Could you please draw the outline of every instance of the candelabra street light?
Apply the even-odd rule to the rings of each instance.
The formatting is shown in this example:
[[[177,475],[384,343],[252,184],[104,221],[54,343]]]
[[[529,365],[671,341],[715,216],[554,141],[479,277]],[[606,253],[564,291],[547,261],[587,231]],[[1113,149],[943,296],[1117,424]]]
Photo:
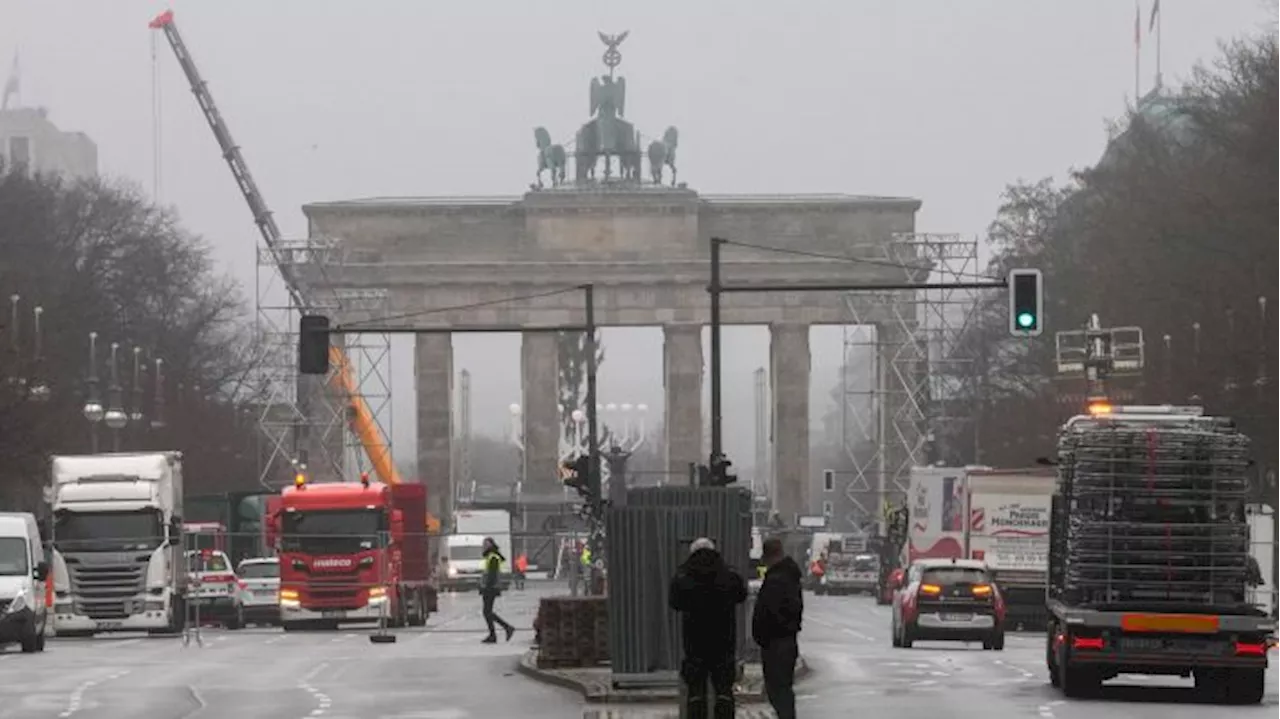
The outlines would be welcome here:
[[[113,342],[110,347],[110,384],[108,388],[108,406],[104,416],[104,421],[109,428],[113,430],[112,442],[114,451],[120,451],[121,439],[121,431],[127,424],[129,419],[123,408],[122,388],[119,381],[118,362],[119,343]]]
[[[97,375],[97,332],[89,332],[89,374],[87,380],[87,398],[82,410],[83,415],[90,425],[91,452],[98,453],[98,424],[104,420],[105,411],[99,392],[99,379]]]

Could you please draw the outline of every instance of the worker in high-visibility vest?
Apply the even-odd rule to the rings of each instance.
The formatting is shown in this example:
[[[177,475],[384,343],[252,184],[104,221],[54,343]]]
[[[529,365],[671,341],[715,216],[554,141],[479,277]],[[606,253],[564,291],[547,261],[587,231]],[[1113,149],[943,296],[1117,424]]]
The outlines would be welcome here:
[[[496,599],[501,593],[500,578],[505,559],[492,537],[486,537],[483,542],[483,571],[480,588],[482,599],[482,613],[488,629],[488,634],[482,643],[496,643],[496,626],[502,626],[505,632],[506,640],[510,641],[515,631],[514,627],[495,613],[494,606]]]
[[[580,561],[584,568],[590,568],[591,564],[591,551],[589,547],[584,546],[580,556]]]

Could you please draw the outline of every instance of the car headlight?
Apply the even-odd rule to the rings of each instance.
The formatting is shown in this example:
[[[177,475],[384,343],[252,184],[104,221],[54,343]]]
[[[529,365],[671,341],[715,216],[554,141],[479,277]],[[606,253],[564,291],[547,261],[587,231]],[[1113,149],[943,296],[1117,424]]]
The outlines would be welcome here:
[[[451,566],[448,569],[448,575],[451,577],[456,577],[458,573],[457,567]]]
[[[10,601],[6,610],[6,613],[15,613],[27,607],[26,598],[24,594],[19,594]]]

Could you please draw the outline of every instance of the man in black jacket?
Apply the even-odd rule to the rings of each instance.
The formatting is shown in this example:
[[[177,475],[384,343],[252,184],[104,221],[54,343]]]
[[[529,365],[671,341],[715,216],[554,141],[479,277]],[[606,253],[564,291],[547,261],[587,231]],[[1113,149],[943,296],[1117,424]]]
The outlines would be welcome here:
[[[798,653],[797,636],[801,629],[803,606],[800,568],[793,559],[785,555],[781,540],[772,537],[763,543],[762,560],[769,567],[757,595],[752,621],[753,638],[761,648],[764,679],[766,694],[779,719],[796,719],[795,696],[793,687]]]
[[[505,558],[492,538],[486,537],[483,542],[483,571],[480,588],[482,599],[482,614],[487,626],[488,633],[481,643],[496,643],[496,625],[502,626],[505,632],[506,640],[510,641],[515,630],[513,626],[497,615],[494,609],[495,600],[501,594],[500,571]]]
[[[684,658],[681,669],[681,676],[687,687],[687,716],[691,719],[705,719],[709,716],[707,686],[709,680],[714,692],[714,719],[733,719],[735,708],[733,688],[737,675],[736,654],[737,641],[736,622],[736,607],[745,601],[747,593],[744,579],[726,564],[710,539],[701,538],[692,543],[690,556],[680,567],[669,588],[669,607],[682,614],[683,646]]]

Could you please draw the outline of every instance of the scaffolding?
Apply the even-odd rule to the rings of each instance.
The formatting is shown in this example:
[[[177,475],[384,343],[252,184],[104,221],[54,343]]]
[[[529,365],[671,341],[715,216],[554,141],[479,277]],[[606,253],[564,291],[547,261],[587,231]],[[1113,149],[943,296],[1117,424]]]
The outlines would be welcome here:
[[[328,285],[333,270],[339,270],[347,254],[332,240],[283,241],[274,251],[261,241],[257,249],[255,288],[255,344],[262,358],[255,379],[258,421],[264,446],[260,454],[259,483],[272,490],[280,487],[297,469],[309,472],[313,479],[352,480],[371,468],[372,461],[348,423],[348,406],[335,386],[336,365],[322,381],[297,373],[298,331],[301,312],[285,285],[279,266],[288,266],[294,275],[319,280],[308,310],[340,317],[342,312],[363,316],[389,315],[388,292],[380,289],[336,289]],[[361,333],[346,336],[334,335],[331,341],[344,348],[359,389],[391,450],[391,344],[389,334]]]
[[[844,448],[853,466],[842,489],[850,509],[846,520],[858,534],[881,534],[885,503],[900,503],[907,492],[912,467],[939,462],[936,438],[951,435],[950,428],[971,421],[970,408],[956,400],[972,373],[973,361],[960,342],[975,314],[978,293],[967,289],[928,289],[920,290],[846,294],[846,305],[852,318],[844,333],[842,432]],[[903,266],[907,281],[946,284],[970,282],[980,275],[977,238],[966,239],[957,234],[897,233],[884,248],[881,261]]]

